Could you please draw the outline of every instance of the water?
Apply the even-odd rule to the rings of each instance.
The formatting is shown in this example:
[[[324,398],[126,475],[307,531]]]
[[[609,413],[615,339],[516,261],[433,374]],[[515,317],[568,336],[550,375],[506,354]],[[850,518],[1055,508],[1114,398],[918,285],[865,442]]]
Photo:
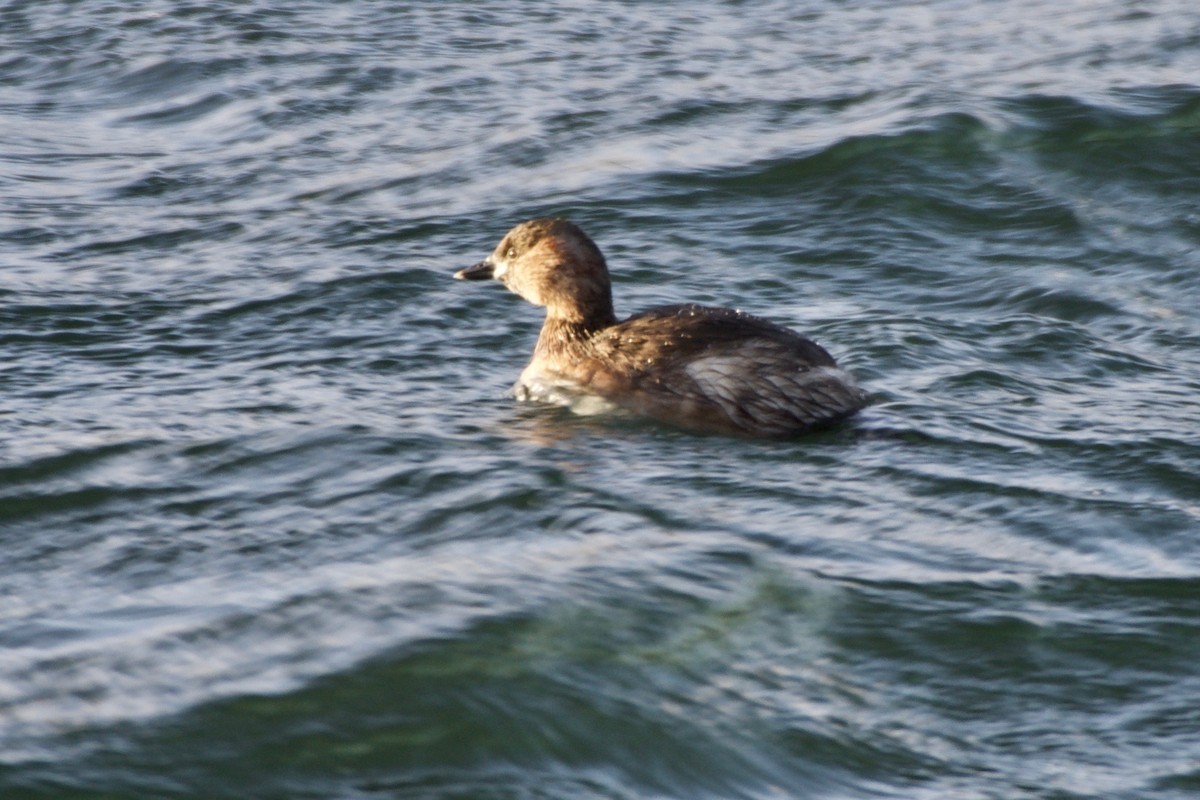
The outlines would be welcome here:
[[[634,3],[110,2],[7,2],[0,19],[0,790],[2,798],[1151,798],[1191,798],[1200,792],[1200,365],[1200,14],[1191,2]],[[592,233],[613,266],[618,313],[681,300],[741,306],[817,337],[874,392],[875,404],[849,425],[795,442],[747,442],[519,404],[506,394],[532,349],[540,312],[495,286],[454,283],[450,273],[483,257],[514,222],[541,214],[566,214]]]

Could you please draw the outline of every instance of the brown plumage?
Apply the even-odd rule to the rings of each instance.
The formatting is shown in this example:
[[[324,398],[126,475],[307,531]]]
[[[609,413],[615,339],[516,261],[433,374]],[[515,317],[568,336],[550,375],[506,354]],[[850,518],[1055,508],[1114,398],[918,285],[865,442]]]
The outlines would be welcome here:
[[[766,436],[791,435],[827,425],[853,414],[867,404],[867,396],[819,345],[788,329],[739,311],[693,305],[674,305],[651,309],[618,323],[613,312],[610,280],[602,253],[580,228],[564,219],[535,219],[520,224],[507,234],[488,259],[456,273],[455,278],[473,280],[495,278],[532,303],[547,307],[547,316],[531,360],[516,386],[518,397],[568,403],[585,396],[596,396],[619,407],[693,430]]]

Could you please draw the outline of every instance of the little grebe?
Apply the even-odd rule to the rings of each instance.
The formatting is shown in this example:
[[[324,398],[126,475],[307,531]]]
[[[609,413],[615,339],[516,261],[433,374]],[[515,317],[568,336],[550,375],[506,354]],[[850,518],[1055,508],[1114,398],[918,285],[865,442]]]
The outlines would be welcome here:
[[[581,229],[565,219],[545,218],[523,222],[510,231],[486,260],[455,273],[454,278],[470,280],[496,279],[528,301],[548,310],[532,359],[515,386],[518,397],[576,405],[581,398],[598,397],[615,406],[693,430],[761,436],[786,436],[822,427],[852,415],[867,404],[867,395],[821,346],[788,329],[740,311],[688,304],[657,307],[619,322],[614,315],[609,274],[601,251]]]

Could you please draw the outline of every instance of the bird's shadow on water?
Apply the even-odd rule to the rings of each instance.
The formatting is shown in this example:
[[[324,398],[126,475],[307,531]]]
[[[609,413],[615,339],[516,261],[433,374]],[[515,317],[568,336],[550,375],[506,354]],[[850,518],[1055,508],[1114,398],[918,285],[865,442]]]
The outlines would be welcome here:
[[[872,412],[874,404],[848,419],[792,436],[774,437],[742,436],[691,430],[618,410],[592,414],[579,414],[564,407],[512,400],[508,412],[500,411],[498,428],[509,440],[540,447],[566,446],[597,441],[617,446],[622,444],[653,445],[715,446],[728,453],[751,451],[821,450],[831,447],[844,448],[869,441],[894,441],[902,443],[923,443],[936,438],[914,428],[891,424],[889,414],[877,415]]]

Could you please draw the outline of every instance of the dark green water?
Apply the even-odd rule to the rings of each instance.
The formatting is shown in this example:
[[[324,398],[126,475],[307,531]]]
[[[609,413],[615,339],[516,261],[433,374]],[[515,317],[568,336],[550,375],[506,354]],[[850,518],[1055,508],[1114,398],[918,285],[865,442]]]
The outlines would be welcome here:
[[[1200,12],[1193,2],[662,3],[74,2],[0,5],[0,798],[88,799],[983,798],[1178,800],[1200,796]],[[817,337],[874,392],[876,404],[850,424],[796,442],[748,442],[516,403],[506,394],[532,349],[540,313],[497,287],[454,283],[450,273],[481,258],[517,220],[566,214],[589,231],[608,255],[619,313],[682,300],[742,307]]]

